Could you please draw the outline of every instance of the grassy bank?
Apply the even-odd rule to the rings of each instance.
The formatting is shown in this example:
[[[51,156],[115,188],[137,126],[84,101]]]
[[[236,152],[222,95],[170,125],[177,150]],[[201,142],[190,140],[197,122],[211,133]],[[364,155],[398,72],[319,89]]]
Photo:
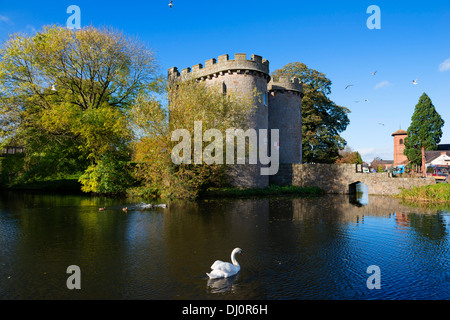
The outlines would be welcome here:
[[[403,189],[400,194],[395,196],[403,200],[411,202],[426,202],[443,203],[450,202],[450,184],[446,183],[438,183],[440,184],[418,187],[414,187],[410,189]]]
[[[324,194],[324,191],[319,188],[315,187],[307,187],[285,186],[281,186],[273,185],[266,188],[255,189],[243,188],[211,188],[206,191],[202,196],[203,198],[212,197],[249,197],[262,196],[285,195],[315,196],[320,196]]]
[[[82,193],[81,186],[79,179],[81,172],[74,174],[58,174],[52,177],[28,179],[15,175],[9,176],[5,174],[0,175],[0,189],[32,191],[71,192]],[[229,198],[260,197],[282,195],[294,195],[308,197],[322,196],[324,191],[316,187],[277,186],[273,185],[266,188],[210,188],[205,192],[201,193],[200,198]],[[163,196],[157,188],[153,187],[141,188],[143,187],[131,187],[126,190],[126,193],[115,195],[131,198],[140,198],[155,199]],[[1,157],[0,160],[0,172],[2,172],[1,167]]]

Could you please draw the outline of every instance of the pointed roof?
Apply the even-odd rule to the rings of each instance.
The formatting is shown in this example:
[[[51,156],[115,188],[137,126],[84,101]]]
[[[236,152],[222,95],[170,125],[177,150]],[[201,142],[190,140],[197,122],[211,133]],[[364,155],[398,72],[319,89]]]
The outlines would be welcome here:
[[[399,130],[393,133],[392,136],[401,135],[407,135],[407,132],[405,130],[399,129]]]

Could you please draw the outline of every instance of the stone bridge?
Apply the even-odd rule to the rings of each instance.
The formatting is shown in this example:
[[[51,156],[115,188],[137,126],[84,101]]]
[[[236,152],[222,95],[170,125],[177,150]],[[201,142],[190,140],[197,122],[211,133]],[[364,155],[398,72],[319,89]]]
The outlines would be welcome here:
[[[322,189],[327,193],[342,194],[350,194],[356,192],[356,184],[360,182],[368,186],[368,190],[369,194],[384,195],[394,195],[400,193],[402,188],[408,189],[417,186],[431,185],[436,183],[434,178],[408,178],[392,177],[387,173],[366,173],[358,172],[357,165],[351,164],[280,164],[278,174],[270,177],[271,184],[286,185],[292,185],[305,187],[310,186],[316,186]]]

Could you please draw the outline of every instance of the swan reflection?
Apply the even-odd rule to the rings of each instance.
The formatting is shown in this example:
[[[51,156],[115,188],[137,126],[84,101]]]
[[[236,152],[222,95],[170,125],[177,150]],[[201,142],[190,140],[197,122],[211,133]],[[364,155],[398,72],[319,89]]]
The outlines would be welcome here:
[[[215,293],[213,294],[222,293],[226,293],[232,291],[233,291],[235,282],[241,274],[237,274],[237,275],[230,277],[226,278],[214,279],[208,279],[207,284],[207,288],[210,293]]]

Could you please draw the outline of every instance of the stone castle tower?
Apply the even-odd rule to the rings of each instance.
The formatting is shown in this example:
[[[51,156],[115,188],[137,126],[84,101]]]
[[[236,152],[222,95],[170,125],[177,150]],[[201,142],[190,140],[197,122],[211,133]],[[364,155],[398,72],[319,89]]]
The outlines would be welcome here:
[[[168,69],[168,81],[191,79],[204,82],[208,85],[222,85],[225,92],[231,92],[252,96],[255,89],[262,94],[262,99],[253,99],[257,110],[249,121],[249,127],[257,130],[262,129],[279,129],[279,163],[302,163],[301,146],[302,142],[301,129],[301,99],[303,92],[302,83],[297,79],[291,80],[283,76],[276,83],[271,79],[269,71],[269,61],[257,55],[252,55],[249,61],[245,53],[235,53],[234,60],[230,60],[228,54],[222,55],[215,59],[206,60],[204,66],[200,64],[195,65],[191,68],[182,69],[181,74],[176,67]],[[241,187],[262,188],[269,186],[269,176],[260,175],[260,164],[252,165],[232,165],[232,185]]]

